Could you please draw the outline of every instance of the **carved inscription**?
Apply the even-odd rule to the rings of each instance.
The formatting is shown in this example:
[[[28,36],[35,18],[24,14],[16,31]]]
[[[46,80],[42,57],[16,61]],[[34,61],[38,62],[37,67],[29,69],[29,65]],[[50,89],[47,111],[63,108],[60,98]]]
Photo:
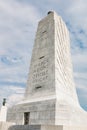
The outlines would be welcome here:
[[[48,59],[46,58],[41,58],[43,59],[38,59],[38,61],[34,64],[33,69],[32,82],[35,87],[38,83],[39,84],[43,82],[46,82],[48,78]]]

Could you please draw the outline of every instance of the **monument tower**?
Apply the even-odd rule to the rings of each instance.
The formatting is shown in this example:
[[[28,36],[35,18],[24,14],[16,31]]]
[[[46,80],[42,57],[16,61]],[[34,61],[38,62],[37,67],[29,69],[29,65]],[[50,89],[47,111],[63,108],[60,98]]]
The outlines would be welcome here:
[[[47,97],[51,97],[51,99],[54,95],[57,99],[57,101],[60,97],[62,100],[62,96],[69,100],[75,102],[75,104],[79,104],[78,103],[75,86],[74,85],[72,73],[72,68],[70,52],[70,46],[69,33],[65,24],[59,15],[58,17],[57,14],[52,12],[48,12],[48,16],[43,19],[39,22],[38,27],[36,34],[35,43],[33,49],[31,61],[29,74],[26,91],[25,95],[25,99],[29,99],[29,100],[33,98],[33,99],[40,98],[46,99]],[[59,98],[60,93],[62,94]]]
[[[67,28],[61,17],[56,14],[55,12],[51,11],[49,11],[46,17],[39,22],[36,34],[35,41],[32,53],[31,61],[30,66],[28,78],[27,85],[25,93],[24,100],[20,102],[20,103],[16,105],[8,111],[8,121],[15,122],[18,124],[43,125],[74,125],[81,124],[85,123],[87,120],[87,114],[81,109],[79,104],[73,79],[72,65],[71,60],[70,48],[70,44],[69,33]]]

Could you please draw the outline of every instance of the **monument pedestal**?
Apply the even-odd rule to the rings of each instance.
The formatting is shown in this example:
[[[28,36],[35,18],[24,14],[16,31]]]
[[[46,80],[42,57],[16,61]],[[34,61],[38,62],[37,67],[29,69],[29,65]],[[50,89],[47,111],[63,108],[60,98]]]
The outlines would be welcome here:
[[[43,100],[39,101],[41,100],[33,101],[35,100],[20,102],[22,103],[15,105],[17,106],[13,106],[13,108],[9,109],[7,119],[10,122],[14,122],[18,125],[28,124],[29,125],[57,125],[76,126],[82,125],[85,126],[87,122],[87,113],[83,110],[82,109],[80,106],[75,106],[71,104],[70,104],[67,102],[62,101],[58,101],[54,98],[55,99]],[[26,121],[27,119],[27,123]]]
[[[7,114],[7,107],[6,106],[2,106],[0,112],[0,121],[5,122],[6,122]]]

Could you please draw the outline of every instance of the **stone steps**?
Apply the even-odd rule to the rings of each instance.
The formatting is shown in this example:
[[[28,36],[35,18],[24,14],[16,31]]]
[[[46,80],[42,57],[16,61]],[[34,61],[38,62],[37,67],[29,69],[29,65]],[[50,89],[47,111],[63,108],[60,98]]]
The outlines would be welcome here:
[[[7,130],[41,130],[41,125],[16,125],[9,127],[9,129]]]
[[[0,130],[87,130],[87,126],[82,125],[84,126],[74,126],[72,125],[73,126],[67,125],[68,126],[64,125],[55,125],[57,126],[53,125],[16,125],[12,123],[6,122],[0,122]]]

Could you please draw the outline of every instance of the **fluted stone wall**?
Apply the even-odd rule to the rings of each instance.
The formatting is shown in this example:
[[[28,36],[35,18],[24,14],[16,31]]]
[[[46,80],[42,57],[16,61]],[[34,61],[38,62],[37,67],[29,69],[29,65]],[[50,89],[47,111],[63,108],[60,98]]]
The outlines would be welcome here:
[[[55,30],[55,43],[54,41],[55,47],[55,80],[56,92],[58,96],[57,96],[59,99],[62,98],[62,95],[65,95],[66,99],[70,100],[71,103],[71,97],[72,99],[75,103],[75,105],[77,104],[78,106],[78,99],[77,97],[75,85],[74,86],[73,73],[72,64],[70,50],[70,41],[69,32],[64,22],[60,16],[58,16],[55,12],[54,17],[55,24],[54,22]],[[60,95],[60,93],[62,94],[61,97],[59,95]]]

